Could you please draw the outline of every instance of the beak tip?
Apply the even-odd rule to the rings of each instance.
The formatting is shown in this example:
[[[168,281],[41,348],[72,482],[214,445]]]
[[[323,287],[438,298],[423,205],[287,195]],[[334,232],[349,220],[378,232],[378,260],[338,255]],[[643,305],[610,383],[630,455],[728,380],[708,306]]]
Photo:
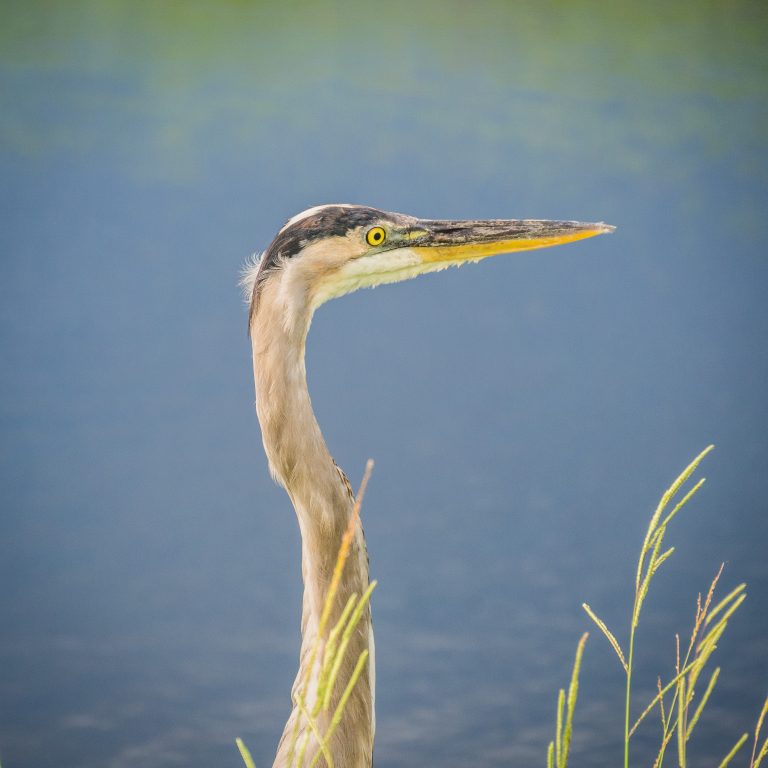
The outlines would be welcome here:
[[[608,234],[612,233],[616,230],[615,226],[608,224],[604,222],[600,222],[596,225],[599,231],[599,234]]]

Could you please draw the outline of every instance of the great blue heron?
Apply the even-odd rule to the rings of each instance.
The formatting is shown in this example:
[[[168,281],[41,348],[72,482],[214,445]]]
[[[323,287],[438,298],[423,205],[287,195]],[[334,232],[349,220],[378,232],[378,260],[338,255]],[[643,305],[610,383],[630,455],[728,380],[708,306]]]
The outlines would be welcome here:
[[[348,481],[330,455],[313,412],[306,382],[305,341],[314,311],[324,302],[363,287],[395,282],[497,254],[556,245],[612,231],[610,225],[567,221],[507,220],[458,221],[424,220],[363,206],[334,204],[311,208],[288,220],[259,260],[246,272],[245,283],[250,299],[250,327],[256,392],[256,407],[271,474],[286,490],[296,511],[302,539],[302,573],[304,584],[300,669],[293,689],[304,677],[341,539],[353,512],[353,498]],[[362,650],[369,649],[368,673],[359,679],[329,746],[334,765],[346,768],[363,768],[371,765],[375,725],[373,637],[370,612],[367,608],[345,656],[350,660],[338,677],[342,688]],[[362,529],[358,522],[351,551],[332,610],[338,616],[351,594],[361,594],[369,584],[368,558]],[[299,732],[308,727],[295,705],[277,751],[274,768],[287,767],[290,737],[298,723]],[[318,750],[317,740],[311,735],[307,759]]]

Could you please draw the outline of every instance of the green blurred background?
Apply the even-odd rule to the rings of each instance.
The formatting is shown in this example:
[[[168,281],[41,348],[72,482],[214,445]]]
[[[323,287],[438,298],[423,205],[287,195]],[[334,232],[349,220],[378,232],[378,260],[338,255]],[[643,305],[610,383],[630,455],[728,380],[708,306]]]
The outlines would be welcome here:
[[[768,407],[768,262],[768,6],[763,2],[133,2],[0,2],[0,523],[0,758],[5,766],[237,766],[233,737],[243,735],[260,765],[269,765],[287,713],[297,658],[301,587],[298,532],[288,500],[268,477],[254,412],[245,311],[237,287],[239,267],[294,213],[321,202],[357,202],[425,217],[519,217],[605,220],[619,227],[614,235],[550,251],[519,254],[332,302],[315,319],[307,353],[312,399],[334,455],[356,484],[367,456],[378,462],[363,514],[377,589],[377,765],[497,766],[542,764],[553,727],[556,689],[567,680],[575,642],[588,623],[579,606],[585,599],[616,629],[626,624],[637,549],[656,498],[689,459],[711,441],[719,448],[705,463],[710,482],[669,538],[679,550],[657,582],[639,638],[639,695],[651,698],[657,674],[670,675],[675,632],[688,633],[696,596],[725,558],[724,589],[748,580],[751,594],[718,652],[723,676],[692,752],[713,765],[752,723],[768,686]],[[575,764],[615,767],[620,754],[622,677],[601,637],[587,647],[573,749]],[[637,764],[651,763],[653,727],[637,737]]]

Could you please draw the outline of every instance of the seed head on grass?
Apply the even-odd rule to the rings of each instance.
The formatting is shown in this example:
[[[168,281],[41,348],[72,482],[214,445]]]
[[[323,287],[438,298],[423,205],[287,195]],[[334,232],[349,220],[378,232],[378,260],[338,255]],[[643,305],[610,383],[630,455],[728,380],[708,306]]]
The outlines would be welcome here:
[[[663,549],[663,543],[670,523],[706,482],[701,478],[674,504],[677,496],[707,454],[714,448],[711,444],[690,463],[663,494],[651,518],[639,555],[635,579],[635,588],[628,637],[628,652],[625,656],[619,641],[586,602],[583,609],[605,636],[619,659],[626,677],[625,711],[624,767],[628,768],[630,739],[650,711],[658,705],[662,724],[662,737],[653,768],[662,768],[666,748],[676,735],[678,767],[683,768],[687,765],[687,745],[713,692],[720,674],[719,667],[710,675],[704,694],[696,701],[696,686],[731,618],[746,597],[744,584],[738,586],[713,608],[711,606],[716,587],[723,569],[722,565],[712,581],[704,601],[698,596],[693,627],[687,649],[681,655],[680,638],[676,635],[675,675],[665,686],[658,677],[657,684],[658,693],[630,728],[631,696],[635,639],[641,613],[654,576],[675,551],[674,547]],[[745,741],[740,739],[722,763],[727,765]],[[757,730],[754,751],[759,761]],[[664,697],[669,694],[672,700],[667,704]],[[768,738],[764,748],[768,754]]]
[[[578,693],[579,677],[584,647],[589,633],[584,633],[578,643],[567,696],[564,690],[560,689],[558,697],[555,740],[549,744],[547,755],[548,768],[566,768],[569,754],[573,728],[573,720]]]

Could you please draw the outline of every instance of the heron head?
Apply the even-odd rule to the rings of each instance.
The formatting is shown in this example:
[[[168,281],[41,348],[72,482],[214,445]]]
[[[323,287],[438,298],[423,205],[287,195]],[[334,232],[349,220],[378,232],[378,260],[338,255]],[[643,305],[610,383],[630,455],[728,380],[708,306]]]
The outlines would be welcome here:
[[[332,204],[309,209],[288,220],[256,264],[246,271],[244,282],[251,304],[251,325],[255,320],[263,293],[269,293],[272,301],[281,304],[289,315],[303,316],[308,321],[316,308],[326,301],[361,288],[405,280],[421,274],[480,260],[494,255],[557,245],[613,231],[613,227],[602,223],[538,220],[429,220],[358,205]]]

